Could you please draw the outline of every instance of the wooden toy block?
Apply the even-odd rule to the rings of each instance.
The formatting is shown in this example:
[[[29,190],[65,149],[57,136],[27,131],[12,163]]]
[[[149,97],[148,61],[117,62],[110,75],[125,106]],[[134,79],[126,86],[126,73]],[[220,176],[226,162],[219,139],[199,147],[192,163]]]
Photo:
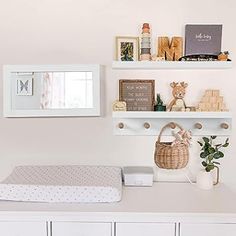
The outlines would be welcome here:
[[[206,103],[205,106],[205,107],[207,110],[211,109],[211,104],[210,103]]]
[[[209,102],[209,98],[211,97],[204,95],[201,100],[201,102],[206,103],[204,102]]]
[[[213,91],[212,93],[213,90],[206,90],[205,92],[205,96],[207,96],[211,97],[213,95]]]
[[[180,107],[175,105],[173,106],[172,107],[171,111],[177,111],[175,112],[179,111],[182,111],[182,107]]]
[[[199,105],[199,109],[204,110],[205,108],[205,103],[200,102]]]
[[[165,61],[165,57],[158,57],[157,56],[156,61]]]
[[[215,104],[217,101],[217,97],[212,96],[212,97],[209,98],[209,102],[213,104]]]
[[[223,103],[223,97],[221,96],[219,96],[217,100],[219,103]]]
[[[228,110],[224,102],[223,96],[220,96],[220,90],[213,90],[207,89],[209,90],[205,90],[204,94],[199,103],[196,111],[228,111]]]
[[[212,90],[212,93],[214,97],[219,97],[220,95],[220,90]]]
[[[220,102],[218,104],[218,109],[221,110],[223,109],[223,104],[224,103]]]
[[[225,103],[223,103],[222,108],[223,109],[225,110],[227,108]]]

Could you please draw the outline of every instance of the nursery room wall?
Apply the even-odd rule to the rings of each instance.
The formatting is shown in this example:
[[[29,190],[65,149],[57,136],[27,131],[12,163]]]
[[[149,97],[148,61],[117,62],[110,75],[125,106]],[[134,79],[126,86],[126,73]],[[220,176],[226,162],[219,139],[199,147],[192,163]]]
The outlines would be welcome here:
[[[105,96],[101,103],[104,111],[101,117],[86,118],[5,118],[1,115],[0,122],[0,179],[4,178],[16,165],[39,164],[58,165],[62,164],[95,165],[113,165],[117,166],[134,165],[141,165],[154,166],[153,155],[156,136],[114,136],[112,128],[112,102],[118,98],[118,79],[156,79],[156,91],[161,93],[165,102],[171,102],[171,89],[169,85],[171,81],[184,81],[189,84],[186,95],[186,103],[196,106],[205,89],[220,89],[228,107],[233,114],[233,124],[236,117],[236,112],[234,103],[236,99],[235,86],[235,67],[227,70],[168,70],[140,71],[113,71],[111,66],[115,53],[115,36],[140,36],[142,23],[146,22],[150,23],[152,30],[152,52],[155,52],[157,36],[184,36],[184,26],[188,23],[223,23],[223,41],[222,50],[230,50],[230,57],[234,60],[236,53],[235,44],[236,30],[232,25],[236,20],[235,10],[236,4],[234,0],[223,1],[213,0],[204,0],[192,1],[186,0],[172,1],[148,0],[144,1],[114,0],[88,0],[84,1],[68,0],[10,0],[1,2],[0,13],[0,30],[1,34],[0,53],[1,75],[0,86],[2,91],[2,64],[64,64],[97,63],[105,66],[105,73],[103,89]],[[235,130],[233,126],[230,147],[226,152],[221,167],[221,181],[236,189],[235,167],[236,163],[236,148],[234,140]],[[193,174],[200,168],[199,148],[194,137],[190,159],[189,168]],[[186,180],[182,172],[178,171],[161,171],[157,169],[156,180]],[[0,102],[1,113],[2,113],[2,92]]]

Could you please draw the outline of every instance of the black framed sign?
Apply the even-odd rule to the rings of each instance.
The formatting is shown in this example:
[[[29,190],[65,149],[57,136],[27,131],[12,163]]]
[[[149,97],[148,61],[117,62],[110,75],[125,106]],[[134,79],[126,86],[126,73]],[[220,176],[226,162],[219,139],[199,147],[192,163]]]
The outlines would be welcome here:
[[[155,84],[155,80],[120,80],[119,83],[119,100],[122,101],[126,101],[127,111],[153,111],[154,109],[154,100],[155,100],[154,96]]]
[[[217,55],[221,52],[222,32],[222,25],[195,25],[187,24],[185,28],[185,55],[207,54],[210,54]]]

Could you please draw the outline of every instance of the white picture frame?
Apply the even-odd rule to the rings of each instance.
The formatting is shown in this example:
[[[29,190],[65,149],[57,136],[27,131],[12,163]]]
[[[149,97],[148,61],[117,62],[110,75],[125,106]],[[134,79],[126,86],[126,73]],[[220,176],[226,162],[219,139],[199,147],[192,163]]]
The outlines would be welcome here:
[[[116,60],[119,61],[139,61],[139,37],[133,37],[121,36],[117,36],[116,39]],[[127,52],[124,51],[127,49]]]
[[[3,116],[6,117],[88,117],[92,116],[99,117],[101,114],[100,100],[101,92],[100,81],[104,75],[103,72],[103,66],[96,64],[74,64],[70,65],[4,65],[3,68]],[[39,72],[46,72],[44,71],[63,72],[92,72],[93,76],[93,108],[82,108],[60,109],[16,109],[14,106],[12,98],[13,98],[12,92],[17,92],[12,88],[17,87],[17,83],[15,78],[13,78],[12,74],[18,74],[26,76]],[[36,86],[33,90],[37,90]],[[24,98],[19,96],[18,98]],[[34,84],[36,81],[34,79]],[[32,84],[33,86],[33,79]]]

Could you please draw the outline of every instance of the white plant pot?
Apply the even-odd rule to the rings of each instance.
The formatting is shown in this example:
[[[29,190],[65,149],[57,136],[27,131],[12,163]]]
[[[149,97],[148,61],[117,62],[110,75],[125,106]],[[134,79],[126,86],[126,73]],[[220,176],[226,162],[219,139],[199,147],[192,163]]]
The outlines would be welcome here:
[[[198,187],[201,189],[207,190],[212,189],[214,184],[213,177],[211,173],[212,172],[206,172],[205,170],[201,170],[197,175],[196,182]]]

